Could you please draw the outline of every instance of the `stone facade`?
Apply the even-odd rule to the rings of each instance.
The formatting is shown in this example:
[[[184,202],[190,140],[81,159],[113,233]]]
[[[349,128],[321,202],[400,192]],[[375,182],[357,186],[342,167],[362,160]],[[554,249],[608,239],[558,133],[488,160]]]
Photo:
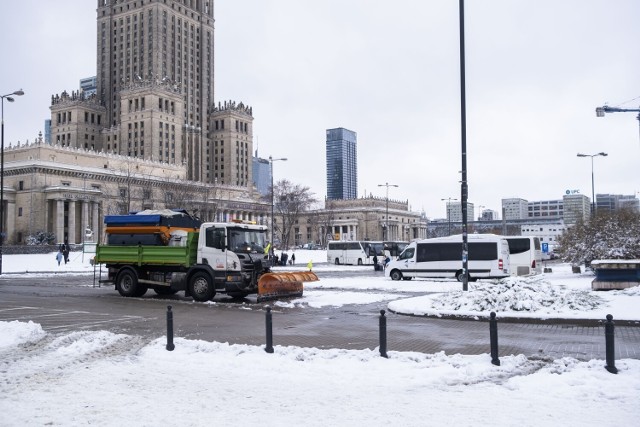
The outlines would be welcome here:
[[[408,202],[369,196],[363,198],[348,200],[326,200],[323,209],[312,210],[301,215],[292,230],[293,246],[298,246],[307,243],[316,243],[324,247],[329,240],[409,241],[427,237],[427,219],[422,213],[410,211]],[[280,226],[279,219],[276,215],[276,229]],[[385,229],[387,222],[389,226],[387,239]],[[389,218],[386,220],[387,208],[387,203]]]
[[[253,186],[252,158],[253,150],[252,140],[253,126],[252,108],[241,103],[237,104],[233,101],[225,101],[214,108],[210,120],[210,145],[206,151],[207,159],[207,165],[212,165],[204,172],[208,182],[215,182],[240,186]]]
[[[126,213],[146,209],[178,208],[186,209],[206,221],[227,221],[238,219],[253,221],[259,224],[269,224],[270,204],[263,201],[253,188],[230,185],[214,185],[186,180],[186,165],[178,165],[69,147],[52,146],[39,141],[33,144],[5,149],[5,180],[4,197],[6,244],[23,244],[27,236],[39,231],[46,231],[54,234],[58,243],[66,241],[71,244],[84,242],[87,229],[96,240],[100,240],[105,215]]]

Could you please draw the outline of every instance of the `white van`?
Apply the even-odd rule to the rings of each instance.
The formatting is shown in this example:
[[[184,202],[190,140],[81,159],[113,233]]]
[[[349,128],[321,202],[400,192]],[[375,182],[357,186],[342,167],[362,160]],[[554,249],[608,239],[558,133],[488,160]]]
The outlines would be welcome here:
[[[516,276],[542,274],[542,256],[540,238],[532,236],[505,236],[509,244],[510,254],[510,270],[512,275]]]
[[[396,260],[390,262],[385,269],[385,275],[393,280],[410,280],[414,277],[445,278],[455,278],[459,281],[463,281],[462,260],[462,235],[419,240],[409,244]],[[509,276],[510,260],[509,246],[507,241],[504,237],[491,234],[469,234],[468,239],[468,280],[473,281],[480,278],[501,278]]]

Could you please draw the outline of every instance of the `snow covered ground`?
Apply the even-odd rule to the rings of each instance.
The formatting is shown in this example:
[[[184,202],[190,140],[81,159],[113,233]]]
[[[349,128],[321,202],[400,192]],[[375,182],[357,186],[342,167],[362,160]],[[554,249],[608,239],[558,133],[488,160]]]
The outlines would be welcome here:
[[[500,426],[595,426],[636,425],[640,415],[640,360],[628,359],[617,360],[618,376],[606,372],[603,359],[582,362],[569,358],[546,360],[517,355],[500,358],[501,366],[492,365],[488,354],[477,356],[389,352],[389,359],[381,358],[376,350],[319,349],[275,346],[275,354],[267,354],[262,347],[180,339],[175,339],[175,351],[165,351],[165,337],[147,343],[142,337],[85,331],[65,334],[47,334],[37,323],[0,322],[0,426],[61,425],[147,426],[164,425],[194,426],[207,425],[266,426],[302,425],[309,426],[373,426],[394,425],[421,426],[447,423],[459,426],[495,425]],[[417,280],[393,282],[381,276],[332,278],[306,284],[303,298],[278,304],[321,306],[389,301],[391,310],[412,313],[483,315],[496,310],[499,316],[601,318],[610,313],[617,319],[638,320],[639,290],[590,292],[591,274],[571,274],[569,266],[554,264],[552,273],[533,278],[470,283],[470,292],[461,294],[461,285],[454,281]],[[91,271],[88,254],[71,253],[71,263],[58,267],[53,254],[38,256],[3,255],[3,274],[85,274]],[[323,251],[296,251],[298,267],[281,267],[285,269],[304,268],[309,258],[314,258],[314,271],[351,271],[363,268],[318,264],[325,261]]]

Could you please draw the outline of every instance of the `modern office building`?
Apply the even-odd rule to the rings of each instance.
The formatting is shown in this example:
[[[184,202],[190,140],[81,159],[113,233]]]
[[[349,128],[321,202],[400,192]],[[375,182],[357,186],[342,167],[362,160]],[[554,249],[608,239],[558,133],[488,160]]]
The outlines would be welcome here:
[[[521,236],[534,236],[539,237],[541,243],[547,243],[547,254],[543,254],[543,259],[547,259],[549,254],[554,253],[558,245],[558,240],[567,228],[561,219],[556,221],[552,220],[549,222],[541,222],[544,220],[540,219],[535,222],[533,222],[521,225]]]
[[[509,198],[507,199],[502,199],[502,203],[503,217],[508,220],[515,219],[524,219],[528,217],[528,201],[523,199],[517,198]]]
[[[563,217],[564,223],[568,226],[576,224],[578,220],[588,221],[591,210],[591,202],[590,198],[578,193],[576,194],[563,195]]]
[[[44,140],[46,144],[51,144],[51,119],[45,119],[44,124]]]
[[[327,185],[327,200],[348,200],[357,198],[357,133],[343,128],[336,128],[326,130],[326,163]]]
[[[563,208],[564,204],[562,199],[555,200],[548,200],[529,202],[528,205],[528,218],[545,218],[549,217],[554,218],[563,218]]]
[[[462,222],[462,202],[447,202],[446,206],[447,216],[447,221],[452,222]],[[467,222],[474,222],[475,214],[474,204],[468,201],[467,206]]]
[[[258,191],[262,196],[266,196],[270,194],[271,178],[272,171],[271,170],[271,165],[268,159],[260,158],[256,149],[255,155],[252,160],[253,170],[253,183]]]
[[[596,211],[599,212],[605,211],[606,212],[610,212],[622,209],[629,209],[638,212],[640,211],[640,202],[635,195],[625,195],[603,194],[596,194]]]
[[[484,221],[492,221],[497,220],[500,218],[498,212],[494,210],[488,209],[483,209],[478,218],[479,220]]]
[[[80,88],[81,92],[83,92],[86,97],[97,94],[97,80],[96,76],[91,76],[93,77],[84,78],[80,80]]]

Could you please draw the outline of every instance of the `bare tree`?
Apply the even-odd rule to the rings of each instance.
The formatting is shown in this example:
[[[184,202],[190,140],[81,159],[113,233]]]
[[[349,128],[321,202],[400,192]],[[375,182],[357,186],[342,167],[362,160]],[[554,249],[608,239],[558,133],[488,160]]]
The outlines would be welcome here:
[[[309,209],[311,205],[318,202],[309,188],[289,181],[285,179],[277,182],[271,190],[273,196],[275,215],[281,218],[280,224],[281,228],[278,230],[281,237],[281,244],[282,248],[288,248],[292,230],[294,225],[303,212]]]
[[[334,212],[334,204],[332,200],[326,200],[324,212],[320,216],[319,221],[318,234],[320,241],[319,243],[326,248],[329,238],[326,236],[331,235],[331,239],[333,239],[332,225],[334,221],[335,217]]]

